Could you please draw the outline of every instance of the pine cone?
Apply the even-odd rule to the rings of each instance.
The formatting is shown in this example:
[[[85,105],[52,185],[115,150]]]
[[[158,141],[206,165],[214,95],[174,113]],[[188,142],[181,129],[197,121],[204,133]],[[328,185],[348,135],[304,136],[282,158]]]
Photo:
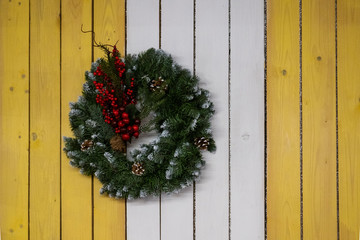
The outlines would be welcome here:
[[[81,151],[85,151],[89,149],[89,148],[93,146],[93,141],[91,140],[85,140],[81,145]]]
[[[145,170],[143,164],[139,162],[135,162],[134,164],[133,162],[132,169],[132,173],[138,176],[140,176],[144,174]]]
[[[203,150],[207,150],[207,149],[210,144],[210,142],[208,138],[202,137],[200,138],[195,138],[194,143],[199,149]]]
[[[160,77],[156,80],[152,80],[150,85],[150,89],[152,92],[161,91],[166,91],[168,86],[167,85],[162,77]]]
[[[122,140],[121,136],[117,135],[113,136],[110,140],[110,144],[112,148],[113,149],[117,151],[119,151],[123,153],[127,152],[126,151],[126,143]]]

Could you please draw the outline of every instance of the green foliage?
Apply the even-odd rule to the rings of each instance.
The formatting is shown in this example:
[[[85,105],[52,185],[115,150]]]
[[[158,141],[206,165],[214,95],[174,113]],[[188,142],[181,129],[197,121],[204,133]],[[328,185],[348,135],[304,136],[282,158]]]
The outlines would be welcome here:
[[[155,130],[159,136],[153,141],[131,152],[129,157],[111,148],[110,140],[115,134],[113,128],[104,121],[101,108],[95,101],[97,91],[93,83],[94,80],[99,81],[98,77],[93,74],[99,64],[108,75],[114,74],[113,79],[116,79],[116,71],[112,68],[114,60],[107,49],[107,58],[98,59],[92,66],[90,72],[86,72],[86,81],[83,87],[83,94],[76,103],[70,103],[71,110],[69,116],[74,138],[64,138],[65,146],[64,150],[69,158],[72,166],[80,168],[81,173],[88,175],[94,175],[102,182],[103,186],[100,192],[116,198],[136,198],[163,193],[177,192],[199,178],[200,171],[205,163],[199,149],[194,143],[195,138],[204,137],[209,139],[208,151],[216,151],[215,143],[212,137],[210,126],[210,121],[214,111],[213,105],[209,98],[209,92],[198,87],[199,79],[175,63],[171,56],[160,50],[150,49],[138,55],[129,55],[125,57],[126,71],[126,85],[134,76],[138,105],[129,105],[127,111],[133,114],[140,114],[141,119],[151,119],[146,123],[141,123],[141,132]],[[154,91],[150,90],[151,81],[162,77],[167,87],[160,91]],[[132,165],[135,161],[143,164],[145,171],[143,175],[139,176],[132,173]],[[81,150],[81,144],[86,140],[93,140],[93,145],[85,150]]]

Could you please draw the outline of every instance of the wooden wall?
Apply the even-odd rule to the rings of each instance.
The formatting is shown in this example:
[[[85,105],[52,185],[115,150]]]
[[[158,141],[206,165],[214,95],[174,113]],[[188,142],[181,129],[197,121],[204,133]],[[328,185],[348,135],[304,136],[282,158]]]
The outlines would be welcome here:
[[[360,78],[356,71],[360,68],[360,2],[356,0],[88,0],[0,0],[0,239],[5,240],[82,240],[122,239],[135,240],[185,240],[234,239],[304,240],[360,239]],[[98,49],[92,47],[91,35],[80,33],[81,25],[86,30],[95,30],[97,41],[112,44],[117,41],[120,52],[137,53],[151,47],[161,48],[172,54],[175,60],[195,73],[202,79],[202,86],[210,90],[216,111],[213,121],[213,128],[218,150],[215,154],[206,153],[207,166],[203,171],[201,181],[177,195],[129,201],[110,199],[99,194],[100,184],[97,179],[81,175],[77,169],[71,168],[64,153],[62,137],[71,135],[68,119],[69,101],[75,101],[80,94],[85,72],[93,60],[103,55]]]

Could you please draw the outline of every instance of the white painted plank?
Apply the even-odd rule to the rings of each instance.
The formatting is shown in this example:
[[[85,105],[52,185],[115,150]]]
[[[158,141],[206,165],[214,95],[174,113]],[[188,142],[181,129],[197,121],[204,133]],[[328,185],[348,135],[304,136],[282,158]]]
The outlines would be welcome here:
[[[162,0],[162,36],[161,41],[162,49],[171,54],[178,63],[192,71],[193,67],[193,0]],[[171,195],[163,195],[161,201],[161,240],[177,240],[192,239],[193,235],[193,187],[188,187],[179,194]]]
[[[228,165],[229,150],[228,143],[228,76],[228,1],[208,0],[196,0],[196,74],[207,83],[202,86],[210,90],[215,107],[216,112],[213,119],[213,124],[214,136],[217,146],[217,150],[215,154],[205,153],[207,164],[202,174],[202,179],[196,186],[196,240],[223,240],[228,239],[229,231],[228,211],[229,207],[228,176],[229,178]]]
[[[131,0],[127,0],[127,53],[132,54],[144,51],[151,47],[158,48],[159,40],[159,4],[158,0],[143,0],[139,1]],[[148,198],[146,199],[131,200],[127,201],[127,239],[132,240],[144,240],[142,239],[156,240],[160,239],[160,215],[159,198]],[[150,138],[142,136],[138,141],[136,141],[129,145],[128,152],[133,148],[139,147],[140,143],[146,143]]]
[[[193,19],[194,5],[193,0],[162,0],[162,49],[170,53],[174,57],[176,61],[184,67],[192,71],[193,69],[193,48],[194,38],[193,33],[194,17]]]
[[[144,51],[151,47],[158,48],[159,46],[159,0],[128,0],[127,3],[127,53],[137,53],[141,51]]]
[[[231,232],[231,239],[264,239],[264,26],[264,0],[244,0],[240,1],[232,0],[231,3],[231,219],[232,223]]]

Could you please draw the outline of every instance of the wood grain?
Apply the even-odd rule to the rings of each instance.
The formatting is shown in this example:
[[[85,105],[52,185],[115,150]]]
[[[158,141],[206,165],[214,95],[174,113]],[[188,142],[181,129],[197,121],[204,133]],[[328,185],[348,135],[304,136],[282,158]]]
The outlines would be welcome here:
[[[125,239],[126,236],[125,231],[125,200],[112,199],[107,196],[103,196],[98,193],[102,185],[95,177],[94,179],[94,235],[94,240],[100,240],[105,239],[109,240],[116,239]],[[107,1],[94,0],[94,14],[93,18],[94,24],[94,30],[96,34],[96,41],[100,43],[114,45],[117,41],[117,47],[123,55],[125,51],[125,0],[105,0]],[[94,51],[95,58],[103,57],[104,53],[99,48],[95,48]]]
[[[264,11],[263,13],[264,5],[262,1],[245,0],[241,1],[232,0],[231,5],[231,98],[230,104],[231,108],[231,133],[230,131],[231,142],[231,239],[264,239],[264,120]]]
[[[308,0],[302,2],[302,30],[302,48],[303,52],[302,85],[303,107],[303,216],[304,220],[303,227],[304,239],[337,239],[337,194],[336,171],[336,107],[335,48],[335,1],[313,0]]]
[[[269,240],[288,239],[295,240],[300,239],[300,135],[299,70],[299,2],[291,0],[273,0],[268,2],[267,11],[267,236]]]
[[[228,2],[213,0],[196,0],[196,73],[201,79],[201,86],[205,88],[211,92],[211,99],[215,104],[215,114],[212,120],[212,127],[217,146],[217,150],[215,154],[204,152],[203,156],[206,161],[206,165],[201,177],[201,181],[196,184],[196,240],[227,239],[229,234],[229,167],[228,163],[229,159],[229,130],[228,71],[228,56],[229,52],[228,45]]]
[[[91,34],[83,34],[80,29],[83,23],[85,31],[92,29],[92,10],[91,1],[82,0],[84,1],[62,0],[62,19],[61,30],[62,34],[61,51],[62,56],[61,61],[61,136],[72,136],[68,116],[69,110],[69,102],[75,102],[82,91],[82,86],[85,81],[84,71],[90,69],[92,51]],[[71,167],[65,153],[61,154],[61,176],[62,182],[61,186],[62,202],[61,201],[62,209],[62,240],[79,239],[87,240],[92,238],[92,183],[90,177],[85,177],[79,174],[79,169]],[[62,141],[62,148],[64,147]]]
[[[29,116],[29,9],[29,5],[28,1],[17,2],[5,1],[0,1],[0,229],[0,238],[7,239],[28,240],[28,160],[29,124],[28,120]]]
[[[193,30],[194,25],[193,18],[193,0],[162,0],[162,31],[161,46],[164,51],[171,53],[177,63],[193,72],[193,45],[194,41]],[[161,240],[174,240],[193,239],[193,187],[189,187],[183,190],[180,194],[162,195],[161,204]]]
[[[61,139],[60,132],[60,27],[60,1],[56,0],[48,1],[40,0],[30,2],[30,15],[31,19],[30,30],[30,131],[30,204],[29,208],[30,216],[30,239],[44,240],[53,239],[60,239],[60,156],[61,152],[60,143]]]
[[[350,0],[346,1],[338,1],[338,103],[339,151],[339,197],[340,225],[340,239],[356,240],[360,238],[359,234],[360,228],[360,148],[360,78],[358,72],[360,68],[360,48],[359,44],[360,34],[360,2],[355,0]]]
[[[159,48],[159,0],[143,0],[140,5],[138,1],[127,1],[127,54],[137,54],[142,51],[144,51],[151,47],[155,48]],[[151,197],[144,199],[139,199],[127,201],[127,239],[132,239],[136,240],[145,239],[151,239],[156,240],[160,239],[160,201],[159,197]],[[128,152],[130,152],[134,149],[139,148],[141,144],[145,144],[151,142],[156,136],[156,134],[147,133],[143,133],[139,139],[137,139],[130,144],[128,144]]]

